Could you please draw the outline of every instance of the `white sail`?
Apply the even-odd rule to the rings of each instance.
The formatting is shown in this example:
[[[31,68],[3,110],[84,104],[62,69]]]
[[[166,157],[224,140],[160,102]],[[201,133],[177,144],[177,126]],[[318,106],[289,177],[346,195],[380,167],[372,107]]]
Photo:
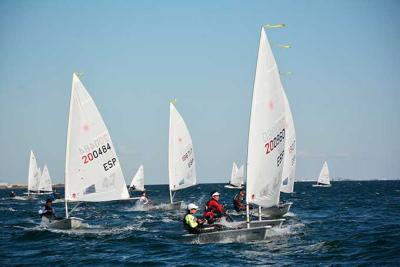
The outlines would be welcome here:
[[[117,155],[110,136],[105,124],[93,100],[85,88],[76,74],[74,72],[71,94],[69,117],[67,140],[65,174],[65,197],[66,201],[107,201],[123,199],[128,199],[129,195]]]
[[[283,90],[278,69],[267,37],[263,27],[261,33],[257,63],[253,93],[250,121],[248,148],[246,198],[247,202],[268,208],[279,204],[279,199],[282,173],[285,141],[285,114],[283,94]]]
[[[137,171],[131,182],[130,187],[130,188],[134,187],[136,191],[144,191],[144,169],[142,164]]]
[[[284,96],[286,128],[285,133],[285,143],[284,162],[282,176],[282,183],[280,191],[286,193],[292,193],[294,188],[294,182],[296,163],[296,137],[294,124],[292,115],[289,103],[286,95],[283,90],[283,96]]]
[[[329,170],[327,162],[325,161],[321,170],[320,173],[318,180],[318,184],[324,184],[329,185],[330,183]]]
[[[39,183],[40,179],[39,170],[37,166],[37,163],[36,158],[33,152],[34,151],[30,151],[29,169],[28,174],[28,192],[33,191],[38,191],[39,187]]]
[[[192,186],[196,184],[196,168],[195,155],[194,153],[192,139],[185,123],[183,119],[173,104],[170,102],[170,113],[169,136],[169,187],[172,192]]]
[[[238,169],[236,174],[237,176],[238,181],[240,181],[240,185],[243,185],[244,183],[244,165],[242,164]]]
[[[52,192],[52,183],[51,179],[47,165],[44,165],[44,167],[43,171],[41,175],[39,186],[39,191],[50,192]]]
[[[233,164],[232,171],[231,175],[230,184],[237,187],[241,187],[243,184],[244,170],[244,166],[242,165],[239,169],[237,166],[235,162]]]
[[[233,161],[232,171],[231,173],[230,184],[233,185],[237,186],[237,182],[238,182],[236,178],[238,169],[237,164],[234,162]]]

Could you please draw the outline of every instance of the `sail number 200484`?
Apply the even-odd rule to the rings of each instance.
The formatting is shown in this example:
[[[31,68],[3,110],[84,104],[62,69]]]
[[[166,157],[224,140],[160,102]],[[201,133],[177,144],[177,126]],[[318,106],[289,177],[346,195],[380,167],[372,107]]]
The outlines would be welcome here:
[[[99,157],[99,155],[101,155],[107,153],[110,149],[111,151],[111,147],[109,143],[106,143],[108,144],[102,146],[97,149],[94,150],[86,155],[83,155],[82,158],[84,164],[86,164],[90,162]]]

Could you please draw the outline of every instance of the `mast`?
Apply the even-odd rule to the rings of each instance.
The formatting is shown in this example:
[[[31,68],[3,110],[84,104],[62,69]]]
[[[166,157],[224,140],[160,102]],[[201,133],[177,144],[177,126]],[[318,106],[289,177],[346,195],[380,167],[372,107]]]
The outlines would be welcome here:
[[[69,163],[68,161],[69,157],[69,140],[71,129],[71,111],[73,98],[74,82],[74,76],[77,74],[73,73],[73,78],[71,91],[70,96],[70,103],[68,117],[67,139],[66,144],[66,158],[64,176],[64,192],[65,212],[66,218],[69,218],[68,209],[67,199],[66,195],[67,191],[67,178],[68,174],[67,171],[67,167]]]
[[[173,203],[173,197],[171,189],[169,189],[170,195],[170,201],[172,205]]]
[[[248,169],[249,164],[248,157],[249,152],[248,150],[249,146],[250,128],[251,119],[252,111],[253,100],[254,94],[254,87],[255,83],[256,75],[254,75],[253,86],[252,94],[251,99],[251,103],[249,119],[249,125],[248,136],[247,140],[248,140],[247,146],[246,163],[246,216],[247,228],[250,228],[250,221],[249,206],[247,193]],[[257,72],[258,56],[258,52],[259,53],[257,50],[257,58],[256,62],[255,73]],[[262,31],[264,26],[262,26],[261,29]],[[260,49],[259,47],[258,51]],[[260,43],[259,46],[260,48]]]

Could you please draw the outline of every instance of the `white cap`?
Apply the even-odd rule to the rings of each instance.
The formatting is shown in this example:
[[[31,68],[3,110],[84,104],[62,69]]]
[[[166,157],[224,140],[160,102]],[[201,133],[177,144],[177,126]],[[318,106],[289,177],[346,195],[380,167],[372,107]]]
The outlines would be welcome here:
[[[194,203],[190,203],[187,207],[188,210],[196,209],[197,211],[198,207],[198,205],[197,207]]]
[[[216,192],[211,195],[213,196],[219,196],[221,194],[218,192]]]

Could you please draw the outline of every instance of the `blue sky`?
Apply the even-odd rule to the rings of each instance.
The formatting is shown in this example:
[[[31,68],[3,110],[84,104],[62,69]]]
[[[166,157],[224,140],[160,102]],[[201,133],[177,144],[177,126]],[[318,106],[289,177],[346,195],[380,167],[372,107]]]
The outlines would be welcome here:
[[[146,184],[167,183],[169,99],[178,98],[177,107],[189,127],[194,144],[199,182],[227,182],[233,160],[244,164],[246,157],[250,105],[261,24],[272,23],[286,23],[289,27],[268,32],[271,43],[292,44],[292,49],[273,48],[280,71],[291,71],[292,75],[281,76],[292,108],[297,134],[298,154],[297,177],[316,177],[324,160],[328,161],[332,176],[356,179],[400,178],[400,90],[400,52],[400,1],[145,1],[2,1],[0,3],[0,162],[0,181],[26,183],[27,179],[29,151],[34,150],[40,165],[47,163],[54,182],[63,182],[68,105],[73,71],[84,72],[83,82],[95,101],[108,127],[119,156],[127,183],[141,163],[145,166]]]

